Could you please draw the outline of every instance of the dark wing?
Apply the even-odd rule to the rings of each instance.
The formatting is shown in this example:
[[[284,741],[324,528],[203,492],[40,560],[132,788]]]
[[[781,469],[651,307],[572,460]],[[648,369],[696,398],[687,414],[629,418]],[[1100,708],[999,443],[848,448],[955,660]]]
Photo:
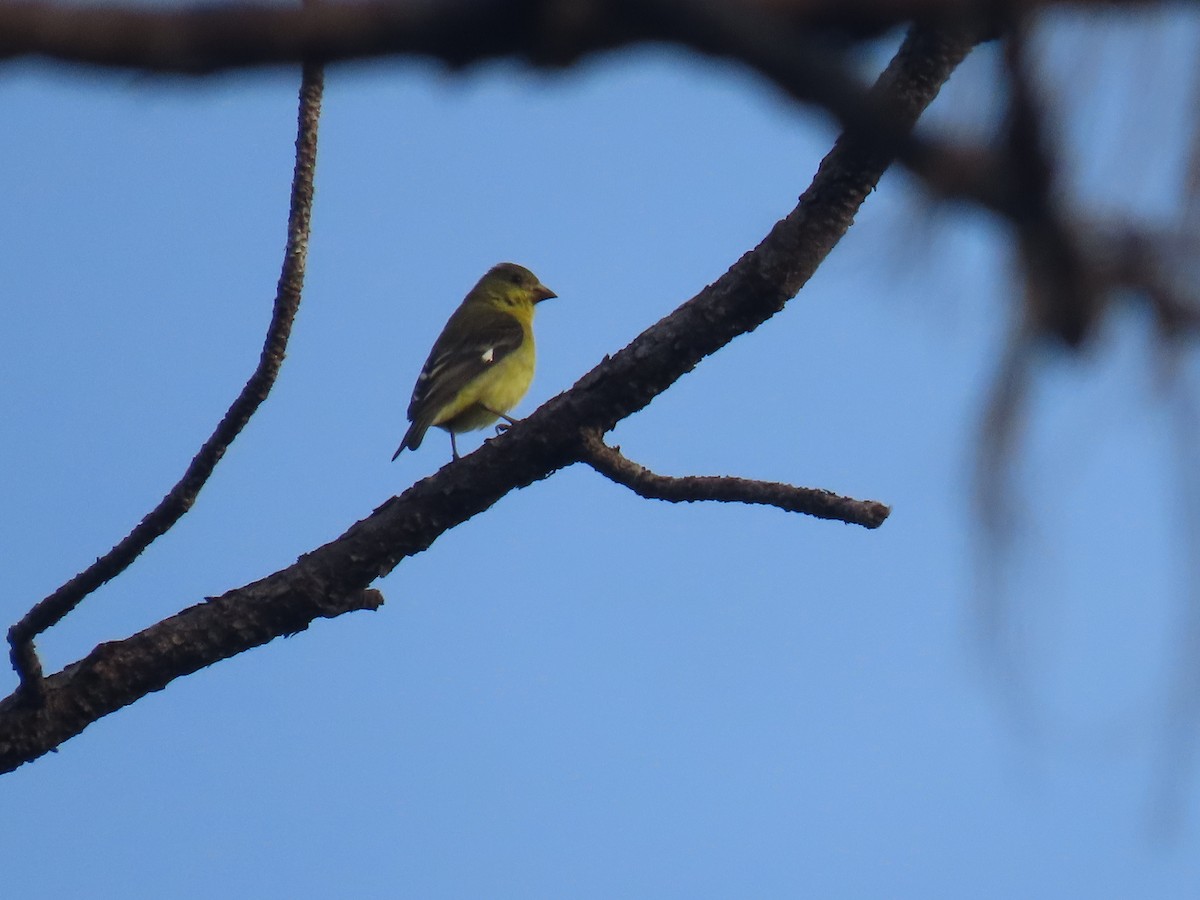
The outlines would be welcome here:
[[[413,425],[409,432],[415,439],[415,444],[405,440],[407,445],[415,448],[440,411],[455,398],[468,383],[521,346],[525,336],[521,323],[512,316],[489,307],[477,307],[470,310],[471,320],[470,334],[464,337],[456,326],[463,310],[456,311],[436,342],[417,380],[406,415]]]

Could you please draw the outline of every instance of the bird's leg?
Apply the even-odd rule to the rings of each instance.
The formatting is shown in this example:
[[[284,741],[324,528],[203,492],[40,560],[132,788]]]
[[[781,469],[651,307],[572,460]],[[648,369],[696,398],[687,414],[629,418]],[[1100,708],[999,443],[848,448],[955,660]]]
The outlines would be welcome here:
[[[453,431],[449,432],[452,448],[452,454],[453,460],[458,460],[460,457],[458,451],[457,451],[455,435]]]
[[[497,437],[519,421],[503,413],[490,408],[481,404],[482,408],[489,413],[494,415],[504,420],[504,423],[498,423],[495,427]]]

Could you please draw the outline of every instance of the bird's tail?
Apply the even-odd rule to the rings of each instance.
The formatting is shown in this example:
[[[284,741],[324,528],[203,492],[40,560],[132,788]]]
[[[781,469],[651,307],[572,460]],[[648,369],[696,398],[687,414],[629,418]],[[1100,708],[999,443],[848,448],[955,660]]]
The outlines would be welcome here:
[[[420,445],[431,423],[419,419],[410,425],[399,446],[391,458],[393,462],[405,448],[416,450]]]

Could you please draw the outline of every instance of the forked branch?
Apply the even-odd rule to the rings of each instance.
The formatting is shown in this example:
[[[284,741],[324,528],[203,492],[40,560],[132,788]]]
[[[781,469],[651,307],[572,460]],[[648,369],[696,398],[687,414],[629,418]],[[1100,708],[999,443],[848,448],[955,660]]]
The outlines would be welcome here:
[[[21,680],[20,690],[26,701],[39,702],[42,694],[43,671],[32,641],[72,611],[87,596],[126,569],[155,540],[166,532],[189,510],[225,452],[268,395],[279,373],[301,297],[308,247],[319,120],[324,78],[320,66],[305,66],[300,91],[296,153],[289,211],[285,252],[272,315],[258,365],[209,438],[205,442],[177,483],[128,535],[95,562],[38,603],[8,631],[11,661]]]
[[[198,669],[307,626],[314,619],[379,605],[382,598],[369,586],[404,559],[428,548],[440,535],[490,507],[505,495],[582,460],[581,435],[608,432],[617,422],[644,407],[707,356],[768,320],[796,295],[853,222],[856,213],[893,158],[885,152],[843,136],[828,155],[796,207],[721,277],[507,432],[389,500],[333,541],[301,556],[292,566],[208,602],[197,604],[124,640],[107,643],[45,681],[45,702],[27,705],[18,693],[0,701],[0,773],[50,751],[103,716]],[[910,128],[976,41],[969,33],[917,28],[910,33],[873,91]]]

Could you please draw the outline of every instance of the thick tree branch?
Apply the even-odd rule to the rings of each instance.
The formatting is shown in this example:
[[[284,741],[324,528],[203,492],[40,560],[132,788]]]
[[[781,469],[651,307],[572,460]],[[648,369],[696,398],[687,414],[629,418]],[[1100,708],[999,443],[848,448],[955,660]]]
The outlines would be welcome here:
[[[86,658],[46,680],[46,699],[42,709],[32,709],[15,695],[0,702],[0,771],[7,771],[50,750],[98,719],[179,677],[281,635],[299,631],[315,618],[378,605],[378,596],[366,593],[373,580],[388,573],[402,560],[429,547],[441,534],[491,506],[503,496],[582,459],[584,434],[609,430],[621,419],[642,408],[711,353],[773,316],[799,291],[846,230],[891,160],[873,148],[840,138],[793,211],[719,279],[507,432],[387,501],[337,539],[305,555],[292,566],[208,603],[194,606],[127,639],[102,645]],[[911,126],[975,42],[968,35],[917,29],[907,38],[875,88]]]
[[[723,476],[698,476],[672,477],[659,475],[622,455],[619,450],[604,443],[600,435],[593,432],[584,437],[582,461],[604,476],[645,498],[675,502],[716,501],[768,505],[784,510],[857,525],[872,529],[879,527],[890,514],[890,507],[876,501],[864,501],[838,495],[826,490],[797,487],[789,484]]]
[[[277,378],[300,301],[307,255],[317,146],[317,135],[324,78],[319,66],[305,66],[300,91],[296,153],[284,257],[272,315],[257,368],[190,464],[180,480],[145,518],[109,552],[40,602],[9,630],[10,655],[27,699],[36,700],[41,694],[42,670],[32,640],[58,622],[91,593],[127,568],[152,542],[172,527],[190,508],[226,450],[266,398]]]
[[[82,660],[43,680],[43,703],[28,703],[17,693],[0,702],[0,772],[52,750],[90,723],[168,684],[173,680],[278,637],[302,632],[317,617],[331,617],[356,609],[377,609],[384,600],[377,590],[364,590],[326,606],[320,602],[320,592],[298,586],[288,604],[254,602],[259,586],[251,585],[225,596],[209,599],[124,640],[100,644]],[[294,572],[291,578],[304,578],[306,573]]]
[[[538,66],[563,66],[590,54],[632,44],[663,41],[686,42],[675,24],[656,15],[654,4],[628,0],[371,0],[298,8],[282,7],[259,2],[157,9],[134,5],[81,6],[27,0],[0,4],[0,59],[33,56],[105,67],[191,74],[297,62],[324,63],[393,55],[423,55],[456,67],[499,57],[517,58]],[[969,0],[723,0],[731,12],[768,15],[790,29],[833,28],[844,34],[873,34],[910,21],[932,24],[973,20],[981,11],[1002,6]],[[1025,10],[1057,6],[1096,7],[1162,5],[1154,0],[1021,0]]]
[[[162,10],[133,6],[76,7],[34,2],[0,4],[0,57],[35,56],[107,67],[192,75],[301,61],[321,63],[399,55],[430,58],[456,68],[502,57],[545,68],[568,66],[591,54],[648,43],[669,43],[748,66],[791,97],[829,111],[846,132],[874,142],[880,152],[896,158],[941,195],[964,198],[1015,221],[1019,215],[1005,155],[989,147],[965,147],[913,135],[905,123],[873,100],[828,36],[830,28],[841,34],[872,34],[912,19],[982,35],[995,33],[1006,4],[982,4],[972,0],[544,0],[363,0],[297,9],[250,3]],[[1056,5],[1134,5],[1152,0],[1022,0],[1021,10]]]

